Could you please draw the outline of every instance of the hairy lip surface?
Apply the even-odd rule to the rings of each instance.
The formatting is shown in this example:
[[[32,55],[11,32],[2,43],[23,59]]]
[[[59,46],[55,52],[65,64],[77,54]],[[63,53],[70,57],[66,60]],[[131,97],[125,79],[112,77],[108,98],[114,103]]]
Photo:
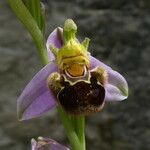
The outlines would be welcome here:
[[[91,77],[90,82],[88,83],[84,81],[82,81],[78,82],[73,85],[69,85],[69,83],[64,82],[64,88],[58,93],[57,97],[59,102],[67,112],[68,112],[75,115],[87,115],[87,114],[96,112],[100,111],[102,106],[103,106],[105,94],[105,90],[103,86],[97,83],[98,82],[95,77]]]

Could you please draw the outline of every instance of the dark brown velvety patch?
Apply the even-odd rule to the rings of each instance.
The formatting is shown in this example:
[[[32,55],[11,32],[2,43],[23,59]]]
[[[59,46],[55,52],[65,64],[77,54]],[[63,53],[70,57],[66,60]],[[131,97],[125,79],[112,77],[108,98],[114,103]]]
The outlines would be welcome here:
[[[97,83],[97,80],[93,75],[90,80],[90,83],[87,83],[83,81],[78,82],[72,86],[67,84],[65,86],[58,94],[58,100],[59,102],[66,111],[72,114],[76,115],[85,115],[94,112],[100,111],[101,108],[104,102],[105,92],[105,90],[103,86]]]

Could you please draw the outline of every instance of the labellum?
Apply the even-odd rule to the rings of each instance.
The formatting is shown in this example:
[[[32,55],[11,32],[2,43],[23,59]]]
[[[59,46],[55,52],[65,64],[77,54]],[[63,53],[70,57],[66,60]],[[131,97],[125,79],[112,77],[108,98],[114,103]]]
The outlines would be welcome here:
[[[58,103],[63,107],[65,111],[71,114],[76,115],[87,115],[90,113],[99,112],[102,108],[104,103],[105,93],[104,85],[105,81],[103,81],[107,79],[107,76],[103,76],[106,74],[100,74],[100,72],[101,68],[97,68],[92,71],[86,70],[83,74],[83,76],[76,76],[76,69],[71,71],[75,73],[73,74],[68,74],[67,70],[66,73],[62,75],[58,73],[54,73],[49,76],[48,83],[50,90],[52,90],[56,98]]]

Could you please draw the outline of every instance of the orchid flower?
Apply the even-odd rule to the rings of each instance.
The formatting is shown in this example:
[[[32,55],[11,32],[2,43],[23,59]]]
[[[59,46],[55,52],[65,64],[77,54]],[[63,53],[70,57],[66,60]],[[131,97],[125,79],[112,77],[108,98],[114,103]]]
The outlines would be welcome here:
[[[31,140],[31,142],[32,150],[70,150],[70,149],[64,146],[53,140],[49,138],[38,137],[37,141],[34,139]]]
[[[59,27],[54,30],[49,36],[46,44],[47,50],[47,54],[49,59],[49,63],[39,71],[27,85],[18,99],[17,107],[18,111],[18,116],[20,120],[25,120],[41,116],[42,115],[58,105],[62,107],[67,113],[75,115],[88,115],[92,113],[99,112],[104,106],[105,102],[120,101],[125,100],[128,96],[128,86],[126,81],[124,77],[119,73],[99,60],[90,55],[88,48],[89,40],[87,37],[81,44],[76,37],[77,27],[75,23],[70,19],[65,21],[63,29]]]

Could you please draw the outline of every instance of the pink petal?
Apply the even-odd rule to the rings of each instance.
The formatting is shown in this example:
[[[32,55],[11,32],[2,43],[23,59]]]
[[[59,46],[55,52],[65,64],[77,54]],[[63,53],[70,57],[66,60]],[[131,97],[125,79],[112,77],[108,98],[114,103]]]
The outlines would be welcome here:
[[[53,54],[50,49],[50,45],[52,45],[56,47],[56,48],[60,48],[62,45],[63,39],[62,38],[62,34],[63,30],[62,32],[63,29],[59,27],[55,29],[49,36],[47,40],[46,45],[48,56],[49,60],[51,61],[55,60],[55,58]]]
[[[39,137],[37,141],[36,141],[33,139],[31,140],[32,150],[70,150],[70,149],[64,146],[53,140],[49,138],[47,138]]]
[[[126,99],[128,96],[128,85],[125,79],[121,74],[116,71],[112,70],[112,68],[111,68],[95,58],[91,56],[90,55],[91,69],[92,69],[98,66],[102,66],[103,67],[107,70],[108,74],[108,82],[105,87],[106,92],[105,99],[107,101],[120,101]]]
[[[121,89],[120,91],[118,87],[117,89],[117,87],[112,85],[113,84],[107,84],[105,88],[106,92],[105,90],[106,94],[105,92],[105,100],[108,101],[119,101],[123,100],[127,98],[127,95],[126,97],[123,93],[122,95]]]
[[[57,71],[57,68],[54,63],[50,63],[48,64],[38,72],[28,84],[23,91],[19,98],[18,97],[17,106],[18,116],[20,120],[25,120],[33,118],[40,116],[52,108],[56,105],[54,96],[52,94],[50,90],[48,89],[47,84],[47,78],[52,72]]]
[[[108,66],[102,62],[90,55],[89,54],[90,62],[90,68],[93,69],[98,66],[100,66],[106,69],[107,70],[112,70],[111,67]]]

